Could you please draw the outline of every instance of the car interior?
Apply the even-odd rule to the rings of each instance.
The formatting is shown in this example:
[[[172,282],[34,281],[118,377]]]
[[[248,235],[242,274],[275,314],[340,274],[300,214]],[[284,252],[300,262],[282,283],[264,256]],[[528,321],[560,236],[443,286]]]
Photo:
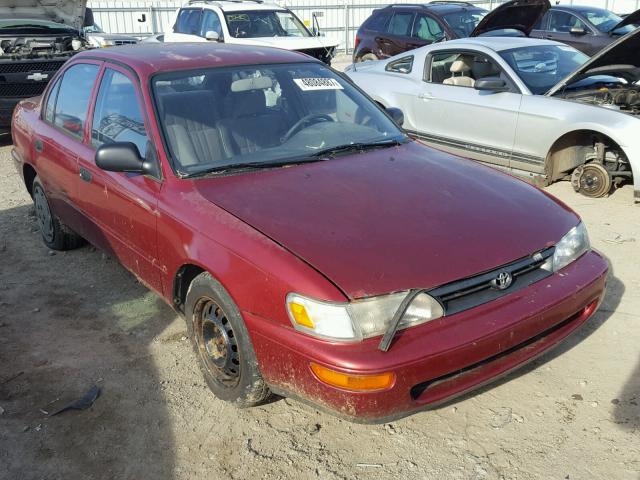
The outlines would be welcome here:
[[[473,87],[476,80],[489,77],[500,77],[503,75],[501,69],[486,57],[482,55],[475,55],[466,53],[454,54],[448,53],[433,56],[431,67],[431,82],[457,86],[469,87]]]

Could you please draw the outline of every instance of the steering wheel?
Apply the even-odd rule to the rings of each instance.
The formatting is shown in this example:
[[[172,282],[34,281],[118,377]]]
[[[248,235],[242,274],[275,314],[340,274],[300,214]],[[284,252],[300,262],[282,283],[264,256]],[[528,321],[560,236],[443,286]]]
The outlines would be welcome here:
[[[333,118],[327,114],[319,113],[313,113],[305,116],[295,123],[285,134],[281,139],[281,143],[285,143],[295,134],[311,123],[317,123],[320,121],[334,122]]]

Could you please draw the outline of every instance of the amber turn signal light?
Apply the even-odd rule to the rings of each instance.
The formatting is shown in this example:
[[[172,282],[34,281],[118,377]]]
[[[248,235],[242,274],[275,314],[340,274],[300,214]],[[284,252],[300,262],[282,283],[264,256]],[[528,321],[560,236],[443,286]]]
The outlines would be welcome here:
[[[383,390],[391,388],[395,382],[395,374],[392,372],[386,372],[378,374],[368,375],[359,375],[347,374],[335,371],[315,363],[311,363],[311,369],[315,376],[322,382],[332,386],[348,390],[366,392]]]

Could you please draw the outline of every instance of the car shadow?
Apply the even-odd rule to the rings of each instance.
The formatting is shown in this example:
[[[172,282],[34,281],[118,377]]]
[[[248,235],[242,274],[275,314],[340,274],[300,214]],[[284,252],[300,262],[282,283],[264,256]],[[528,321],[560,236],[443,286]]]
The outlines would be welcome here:
[[[613,268],[610,263],[610,269],[607,281],[607,287],[604,300],[594,315],[579,329],[557,345],[536,359],[506,375],[481,387],[441,404],[436,408],[443,408],[474,397],[529,373],[572,349],[594,333],[608,320],[617,309],[625,290],[624,283],[614,275]],[[635,383],[636,387],[640,387],[640,383]],[[640,395],[635,397],[640,400]],[[636,388],[637,393],[640,388]]]
[[[613,420],[622,430],[630,430],[636,432],[640,429],[640,361],[616,398],[611,401],[614,406],[613,415]]]
[[[89,245],[69,252],[51,252],[42,242],[31,205],[25,205],[18,183],[4,181],[0,186],[17,197],[4,200],[0,212],[0,402],[1,411],[0,446],[1,478],[172,478],[174,473],[175,449],[171,423],[159,371],[150,352],[155,344],[173,341],[160,335],[177,316],[159,297],[140,284],[114,260]],[[101,389],[101,394],[88,410],[72,410],[52,417],[53,412],[85,394],[94,384]]]

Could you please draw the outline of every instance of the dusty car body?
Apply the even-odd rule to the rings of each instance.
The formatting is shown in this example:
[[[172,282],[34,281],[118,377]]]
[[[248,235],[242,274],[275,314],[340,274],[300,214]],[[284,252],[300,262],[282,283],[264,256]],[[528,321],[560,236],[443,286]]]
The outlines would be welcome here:
[[[417,137],[434,146],[529,177],[542,184],[570,177],[577,191],[595,197],[608,195],[614,185],[630,180],[635,173],[634,198],[640,201],[640,144],[636,133],[639,126],[640,102],[638,98],[640,71],[636,52],[640,45],[640,35],[635,30],[590,59],[570,46],[545,40],[518,38],[480,38],[455,40],[442,45],[428,46],[388,60],[348,66],[347,74],[382,106],[401,108],[405,115],[405,128]]]
[[[554,5],[534,28],[530,35],[533,38],[541,38],[558,41],[568,44],[590,56],[596,53],[622,36],[633,31],[640,22],[640,9],[622,18],[607,10],[588,6],[570,5]]]
[[[541,190],[485,166],[426,147],[404,135],[391,119],[356,87],[317,60],[296,52],[227,45],[142,43],[135,46],[96,50],[79,54],[60,72],[43,97],[21,102],[13,118],[14,162],[34,200],[44,242],[52,248],[73,248],[86,239],[116,256],[120,262],[179,312],[183,313],[207,383],[217,396],[245,407],[264,401],[271,392],[299,398],[356,421],[375,422],[410,414],[472,389],[531,360],[575,331],[593,314],[604,294],[608,263],[589,246],[586,230],[575,213]],[[79,100],[91,106],[84,118]]]
[[[86,49],[89,45],[83,37],[81,27],[93,21],[85,17],[86,1],[68,0],[62,1],[44,0],[29,4],[12,0],[1,0],[0,5],[0,128],[7,128],[10,124],[12,111],[19,100],[41,94],[57,70],[76,52]]]

